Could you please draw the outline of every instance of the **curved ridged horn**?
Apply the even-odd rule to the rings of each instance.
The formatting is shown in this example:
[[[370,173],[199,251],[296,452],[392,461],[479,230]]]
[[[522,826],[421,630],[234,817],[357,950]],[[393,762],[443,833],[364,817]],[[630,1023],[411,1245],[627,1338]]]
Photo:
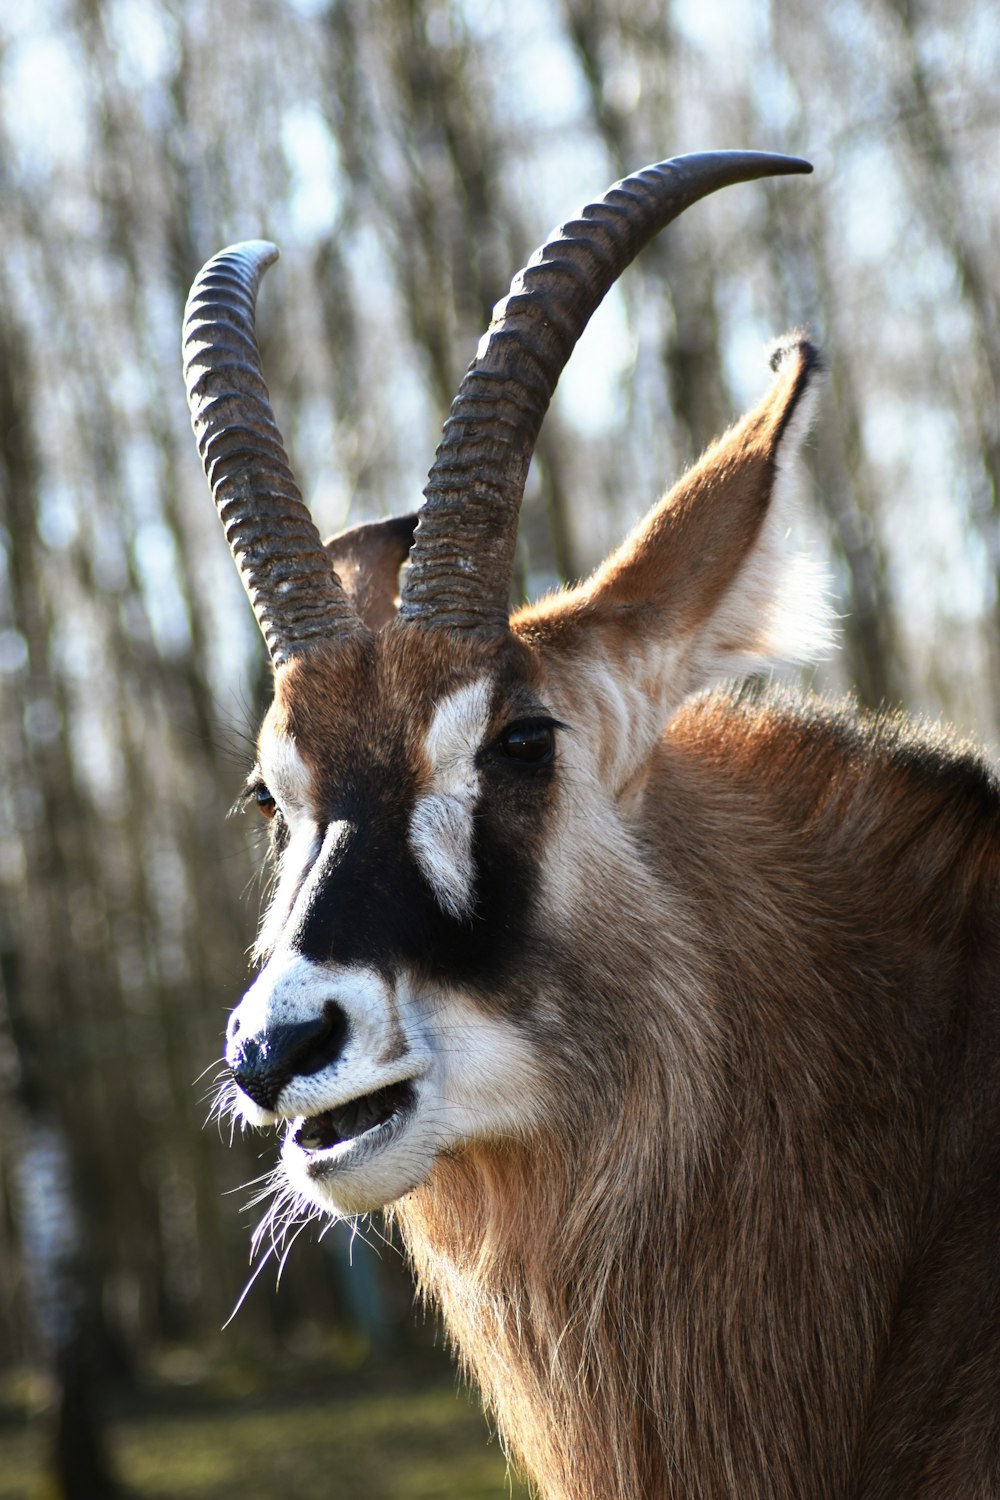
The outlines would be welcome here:
[[[652,165],[620,181],[572,221],[558,228],[514,279],[508,295],[499,304],[453,404],[428,480],[399,612],[400,618],[431,628],[460,629],[490,635],[506,632],[519,510],[534,444],[557,381],[580,335],[609,288],[650,239],[691,204],[721,187],[762,177],[812,171],[803,159],[758,152],[725,151],[684,156]]]
[[[277,247],[265,241],[251,241],[225,248],[207,262],[194,281],[185,310],[183,336],[185,384],[200,455],[228,541],[275,668],[316,641],[347,636],[363,628],[352,610],[293,477],[263,378],[255,330],[255,305],[261,275],[278,257]]]

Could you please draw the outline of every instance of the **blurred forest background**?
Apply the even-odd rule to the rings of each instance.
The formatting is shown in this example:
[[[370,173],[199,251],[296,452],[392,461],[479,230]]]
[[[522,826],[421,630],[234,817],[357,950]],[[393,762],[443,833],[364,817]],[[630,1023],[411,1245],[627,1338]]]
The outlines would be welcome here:
[[[679,471],[766,383],[765,344],[790,326],[810,326],[829,358],[831,385],[811,453],[815,490],[806,528],[816,553],[831,558],[844,645],[820,685],[947,718],[995,745],[1000,723],[1000,296],[995,257],[1000,238],[1000,17],[992,0],[532,0],[35,0],[0,16],[0,1395],[0,1453],[29,1421],[49,1435],[50,1495],[103,1497],[121,1455],[100,1440],[105,1393],[206,1383],[237,1393],[380,1366],[396,1381],[437,1379],[432,1329],[414,1319],[398,1257],[357,1244],[350,1275],[346,1230],[298,1241],[276,1297],[269,1265],[228,1330],[221,1330],[248,1277],[249,1183],[274,1160],[273,1141],[224,1138],[204,1120],[227,1007],[242,993],[258,898],[252,830],[224,817],[250,763],[253,726],[266,689],[263,652],[198,466],[179,375],[179,327],[188,285],[203,260],[229,241],[266,235],[284,251],[263,289],[259,318],[265,369],[285,439],[322,531],[415,505],[450,401],[495,301],[545,232],[628,170],[681,151],[742,145],[808,155],[816,176],[733,188],[693,209],[640,259],[595,318],[565,376],[539,443],[522,524],[524,589],[584,574]],[[306,1496],[302,1474],[269,1491]],[[328,1493],[360,1494],[342,1475]]]

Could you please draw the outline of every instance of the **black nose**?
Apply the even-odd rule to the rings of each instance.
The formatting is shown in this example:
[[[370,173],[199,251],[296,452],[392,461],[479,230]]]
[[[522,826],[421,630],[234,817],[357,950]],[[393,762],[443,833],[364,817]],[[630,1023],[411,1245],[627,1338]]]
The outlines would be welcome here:
[[[295,1024],[281,1024],[232,1044],[226,1051],[232,1077],[247,1096],[262,1108],[274,1111],[281,1092],[293,1077],[314,1074],[336,1061],[342,1053],[348,1036],[347,1017],[333,1001],[326,1004],[321,1015],[313,1020]]]

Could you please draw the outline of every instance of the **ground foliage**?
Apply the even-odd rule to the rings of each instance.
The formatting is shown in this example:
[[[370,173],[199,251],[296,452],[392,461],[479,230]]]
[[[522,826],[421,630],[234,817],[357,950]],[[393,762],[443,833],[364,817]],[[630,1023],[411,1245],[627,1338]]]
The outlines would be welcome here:
[[[421,1390],[374,1392],[333,1389],[290,1400],[278,1394],[222,1399],[211,1391],[189,1392],[182,1404],[159,1388],[109,1423],[109,1445],[118,1474],[132,1500],[266,1500],[285,1495],[303,1500],[463,1500],[518,1500],[527,1494],[512,1473],[471,1398],[447,1384]],[[9,1420],[1,1430],[0,1500],[37,1500],[46,1493],[46,1444],[43,1424]]]

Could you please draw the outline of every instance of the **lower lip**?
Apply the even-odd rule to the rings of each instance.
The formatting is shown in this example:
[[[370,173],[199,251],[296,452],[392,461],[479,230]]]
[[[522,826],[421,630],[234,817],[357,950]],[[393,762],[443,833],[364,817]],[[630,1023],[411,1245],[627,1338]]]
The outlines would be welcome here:
[[[370,1128],[361,1134],[327,1148],[307,1149],[298,1145],[294,1138],[295,1132],[301,1125],[301,1121],[294,1122],[285,1141],[284,1152],[300,1152],[307,1173],[315,1178],[354,1168],[368,1158],[386,1149],[405,1129],[415,1109],[415,1101],[406,1108],[398,1110],[386,1120]]]

